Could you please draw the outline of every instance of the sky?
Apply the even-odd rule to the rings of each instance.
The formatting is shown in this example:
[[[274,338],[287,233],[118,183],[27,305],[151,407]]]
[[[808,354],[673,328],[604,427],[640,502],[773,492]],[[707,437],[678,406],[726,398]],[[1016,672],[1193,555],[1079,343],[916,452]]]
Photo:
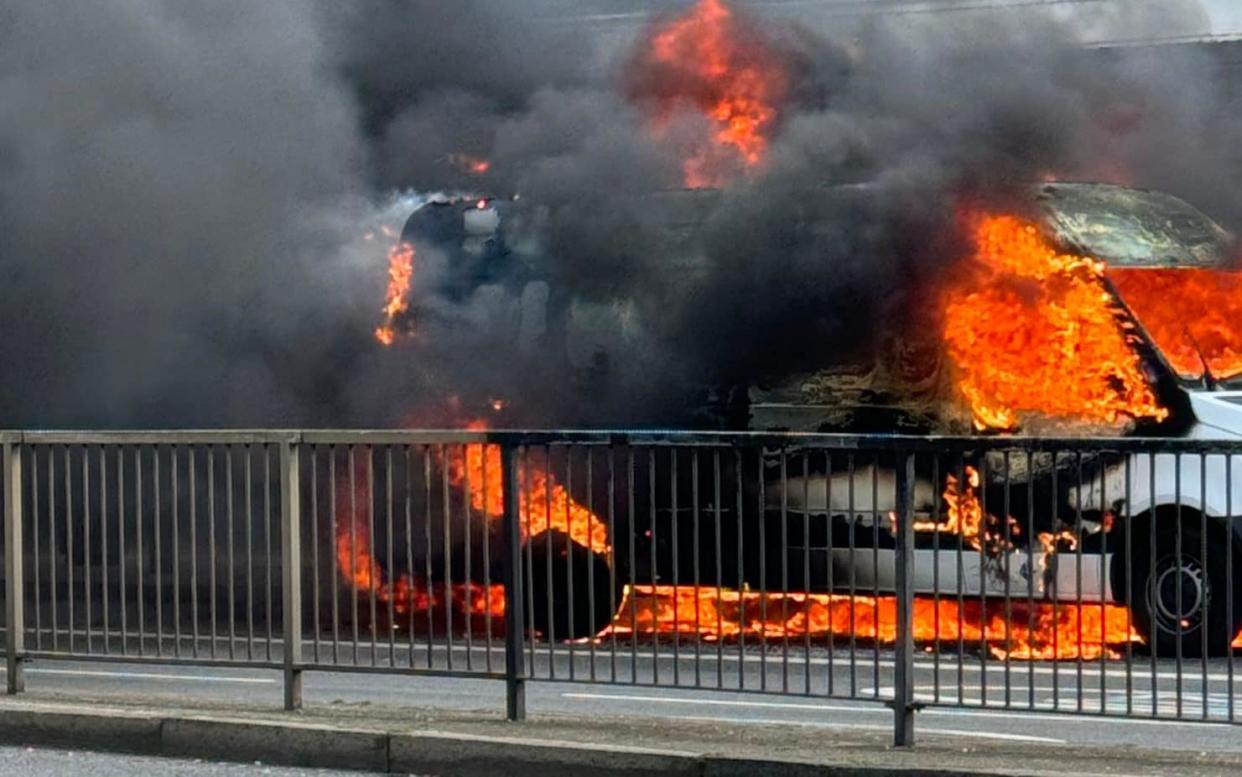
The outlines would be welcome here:
[[[1235,0],[1203,0],[1205,5],[1211,15],[1214,32],[1218,34],[1242,34],[1242,4]]]

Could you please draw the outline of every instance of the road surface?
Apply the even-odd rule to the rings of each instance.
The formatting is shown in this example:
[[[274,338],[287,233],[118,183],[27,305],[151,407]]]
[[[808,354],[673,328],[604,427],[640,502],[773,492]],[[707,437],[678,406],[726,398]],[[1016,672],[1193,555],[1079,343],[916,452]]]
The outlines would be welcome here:
[[[1230,699],[1230,662],[1223,659],[1184,665],[1180,679],[1174,662],[1158,660],[1153,677],[1150,657],[1136,656],[1128,673],[1124,662],[1013,663],[1008,668],[1010,687],[1006,697],[1006,665],[977,655],[932,657],[923,654],[916,662],[916,700],[930,704],[937,701],[935,677],[939,676],[939,703],[918,713],[918,733],[972,740],[1143,746],[1183,750],[1242,752],[1238,724],[1149,719],[1153,708],[1163,717],[1180,717],[1242,721],[1242,678],[1234,677]],[[775,723],[868,731],[891,731],[892,714],[883,701],[892,694],[893,655],[887,650],[860,649],[852,666],[847,652],[814,650],[807,656],[770,649],[766,658],[750,647],[743,653],[730,648],[721,662],[713,646],[702,646],[696,676],[693,647],[684,646],[675,660],[672,645],[628,647],[597,646],[594,683],[590,682],[591,658],[587,647],[537,648],[533,657],[534,680],[528,686],[528,712],[592,716],[642,716],[703,721]],[[282,702],[282,676],[275,669],[42,659],[27,664],[27,690],[184,705],[189,700],[267,704],[278,708]],[[364,703],[450,710],[504,710],[504,684],[494,679],[309,671],[305,676],[306,704]],[[437,646],[431,650],[432,666],[442,671],[453,654],[453,669],[480,672],[503,672],[502,646]],[[388,645],[358,644],[358,664],[364,668],[389,661]],[[354,643],[340,643],[335,658],[344,664],[353,661]],[[427,646],[415,646],[415,666],[426,666]],[[332,661],[331,646],[320,644],[319,661]],[[393,650],[400,664],[409,658],[400,644]],[[1139,719],[1101,716],[1126,712],[1127,706]],[[210,645],[199,644],[199,659],[210,657]],[[217,658],[227,659],[227,647],[217,645]],[[833,678],[833,697],[826,696],[828,677]],[[809,666],[812,694],[805,694]],[[1066,712],[1031,711],[1030,706]],[[615,666],[619,685],[610,681]],[[308,642],[306,657],[316,655]],[[848,696],[877,699],[861,702]],[[272,658],[280,659],[277,643]]]

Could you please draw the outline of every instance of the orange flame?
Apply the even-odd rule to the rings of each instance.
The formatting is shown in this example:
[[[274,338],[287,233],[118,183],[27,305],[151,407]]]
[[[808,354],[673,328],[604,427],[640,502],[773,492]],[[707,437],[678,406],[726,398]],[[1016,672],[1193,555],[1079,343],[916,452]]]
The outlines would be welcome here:
[[[382,309],[383,321],[374,333],[377,340],[386,347],[392,345],[396,336],[395,322],[400,315],[408,310],[408,298],[413,273],[414,247],[408,243],[403,241],[395,244],[390,250],[388,256],[388,271],[389,279],[385,297],[386,302]]]
[[[1216,378],[1228,378],[1242,373],[1242,273],[1206,268],[1109,268],[1108,275],[1124,303],[1130,308],[1175,371],[1186,377],[1200,377],[1206,368]]]
[[[370,534],[372,506],[370,488],[365,478],[358,478],[351,497],[348,474],[341,476],[333,487],[337,489],[337,529],[335,545],[339,574],[357,593],[373,595],[377,603],[387,606],[391,602],[394,615],[410,621],[416,627],[423,627],[425,622],[421,617],[417,622],[411,616],[415,613],[431,615],[436,614],[442,622],[451,618],[450,612],[458,614],[457,623],[466,615],[482,615],[482,620],[470,624],[472,629],[486,628],[489,622],[494,633],[502,633],[505,608],[504,586],[496,583],[489,586],[469,581],[438,584],[408,572],[394,578],[386,577],[372,550]]]
[[[1002,520],[985,511],[977,493],[980,483],[979,473],[974,467],[967,465],[964,469],[965,485],[960,484],[957,476],[951,473],[946,476],[946,486],[942,496],[946,507],[943,520],[915,520],[912,525],[916,532],[944,533],[958,535],[969,547],[992,556],[997,556],[1013,549],[1015,545],[1014,541],[1021,533],[1020,525],[1011,515]],[[895,532],[897,517],[896,513],[889,514]]]
[[[484,158],[478,157],[463,153],[451,153],[448,158],[451,164],[463,171],[471,175],[479,176],[488,173],[491,168],[491,162]]]
[[[636,58],[637,68],[649,72],[650,85],[636,89],[638,98],[654,96],[658,111],[657,126],[667,121],[673,109],[688,103],[700,111],[715,127],[710,140],[693,149],[683,163],[684,185],[695,188],[724,185],[730,167],[739,160],[744,167],[753,167],[761,163],[779,116],[779,106],[788,92],[788,78],[769,42],[744,28],[723,0],[700,0],[689,12],[658,25]]]
[[[978,215],[971,218],[975,252],[942,293],[943,334],[949,358],[957,373],[957,389],[970,405],[976,428],[1014,430],[1026,414],[1118,425],[1132,418],[1164,419],[1168,411],[1160,406],[1142,371],[1139,357],[1133,348],[1133,335],[1121,325],[1120,311],[1103,283],[1104,264],[1089,258],[1057,253],[1031,224],[1012,216]]]
[[[564,532],[575,542],[598,553],[607,555],[611,549],[606,523],[583,505],[573,499],[566,489],[555,481],[548,472],[546,459],[543,469],[530,461],[520,470],[523,480],[519,502],[519,521],[523,540],[550,530]],[[495,519],[503,517],[503,473],[499,446],[473,443],[464,446],[464,455],[455,449],[450,455],[448,464],[450,480],[454,486],[468,488],[473,509]],[[466,425],[470,430],[486,429],[486,421],[476,420]]]
[[[829,638],[873,640],[885,644],[894,643],[897,632],[896,598],[887,596],[740,591],[703,586],[628,586],[613,623],[599,637],[600,641],[615,636],[682,634],[709,642],[745,639],[812,639],[820,643]],[[1008,619],[1004,601],[973,599],[959,603],[952,596],[941,599],[919,597],[914,600],[914,640],[923,645],[984,645],[994,656],[1021,659],[1080,658],[1089,659],[1117,655],[1116,648],[1140,639],[1131,627],[1128,610],[1122,606],[1038,603],[1028,611],[1026,601],[1010,601]]]
[[[394,613],[403,615],[413,611],[430,611],[490,614],[494,620],[504,616],[504,586],[485,586],[469,581],[437,586],[407,572],[394,578],[385,574],[370,544],[371,489],[362,462],[357,462],[352,496],[347,472],[337,479],[337,528],[334,540],[339,573],[356,593],[374,595],[379,603],[393,602]],[[611,551],[606,525],[600,518],[578,502],[545,470],[541,472],[535,462],[527,461],[519,502],[519,525],[523,541],[549,530],[561,531],[579,544],[605,556]],[[503,472],[499,445],[472,443],[451,450],[446,457],[447,474],[453,487],[467,489],[473,511],[494,522],[503,516]],[[470,430],[486,429],[486,422],[479,420],[467,424]]]

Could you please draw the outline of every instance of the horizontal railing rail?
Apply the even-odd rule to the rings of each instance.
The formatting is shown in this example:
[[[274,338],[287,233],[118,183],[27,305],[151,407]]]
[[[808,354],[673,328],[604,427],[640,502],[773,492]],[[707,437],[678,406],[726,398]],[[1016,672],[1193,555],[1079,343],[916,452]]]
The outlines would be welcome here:
[[[31,659],[234,666],[283,670],[287,707],[299,706],[304,671],[368,672],[504,679],[509,718],[523,717],[526,681],[613,683],[841,698],[891,705],[896,743],[913,743],[915,709],[933,705],[1237,723],[1236,645],[1242,647],[1242,589],[1233,558],[1242,546],[1242,440],[804,434],[638,430],[322,430],[2,431],[6,683],[11,694],[24,688],[23,663]]]

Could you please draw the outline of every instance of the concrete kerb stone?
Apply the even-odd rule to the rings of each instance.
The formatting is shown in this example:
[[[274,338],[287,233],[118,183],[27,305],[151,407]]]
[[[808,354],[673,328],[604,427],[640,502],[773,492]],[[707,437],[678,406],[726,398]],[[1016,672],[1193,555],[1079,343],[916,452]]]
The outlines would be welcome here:
[[[197,717],[169,717],[164,720],[160,751],[167,756],[186,756],[225,761],[255,761],[292,766],[353,769],[380,772],[388,771],[388,733],[291,722],[273,722]]]
[[[990,773],[888,767],[832,765],[725,757],[706,756],[701,777],[996,777],[1000,772]]]
[[[12,745],[32,745],[48,747],[127,752],[138,754],[160,754],[163,719],[157,715],[129,712],[111,711],[106,714],[52,709],[6,709],[0,712],[0,742]]]
[[[390,770],[394,772],[429,773],[447,777],[458,775],[465,777],[511,777],[530,774],[540,777],[577,777],[588,772],[594,777],[638,777],[642,775],[681,775],[697,777],[702,773],[702,756],[696,753],[568,742],[502,737],[479,737],[436,732],[420,732],[405,734],[393,734],[390,741]]]
[[[285,720],[268,720],[42,704],[28,706],[0,704],[0,744],[25,745],[210,759],[231,762],[260,761],[273,764],[386,772],[434,774],[438,777],[523,777],[575,777],[589,773],[593,777],[637,777],[669,775],[691,777],[963,777],[987,777],[987,772],[816,764],[707,755],[702,753],[514,737],[479,736],[435,731],[391,732]]]

